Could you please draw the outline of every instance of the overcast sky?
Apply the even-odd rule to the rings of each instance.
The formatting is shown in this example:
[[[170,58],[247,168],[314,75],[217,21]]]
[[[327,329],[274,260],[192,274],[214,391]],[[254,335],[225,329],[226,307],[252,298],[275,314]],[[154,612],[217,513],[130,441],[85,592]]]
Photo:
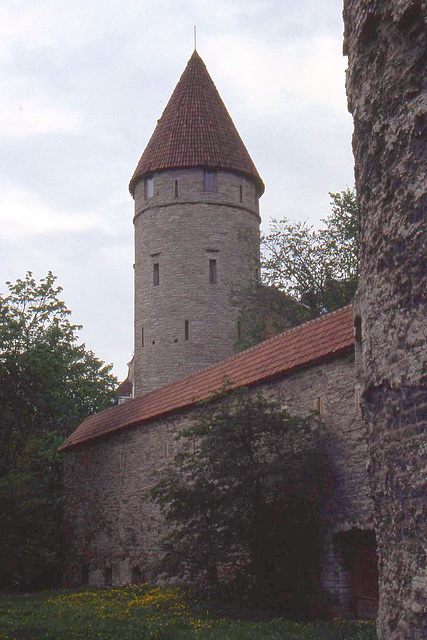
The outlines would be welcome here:
[[[351,151],[352,120],[347,111],[345,91],[345,59],[342,55],[342,0],[122,0],[72,0],[4,0],[0,8],[0,226],[0,292],[6,293],[5,281],[23,277],[28,269],[39,279],[51,270],[64,290],[62,297],[73,312],[72,321],[85,325],[80,338],[102,359],[113,364],[119,378],[125,377],[133,346],[133,201],[128,191],[129,180],[156,124],[193,50],[193,25],[197,25],[197,47],[267,187],[260,204],[264,230],[270,218],[285,216],[317,223],[330,212],[328,191],[339,191],[353,184],[353,159]]]

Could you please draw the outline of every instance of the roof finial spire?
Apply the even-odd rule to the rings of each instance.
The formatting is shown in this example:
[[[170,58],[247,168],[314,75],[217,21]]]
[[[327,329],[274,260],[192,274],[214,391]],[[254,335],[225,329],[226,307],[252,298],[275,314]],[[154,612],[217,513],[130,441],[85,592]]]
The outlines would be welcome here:
[[[197,28],[195,24],[194,26],[194,49],[196,52],[197,48]]]

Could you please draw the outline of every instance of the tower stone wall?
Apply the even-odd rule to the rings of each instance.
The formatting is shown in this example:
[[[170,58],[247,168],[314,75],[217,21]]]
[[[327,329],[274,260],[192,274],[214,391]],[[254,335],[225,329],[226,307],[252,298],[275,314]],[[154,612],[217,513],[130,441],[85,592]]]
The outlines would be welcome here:
[[[252,178],[231,171],[214,171],[214,190],[206,191],[203,168],[164,170],[150,174],[153,192],[149,192],[144,178],[135,187],[135,346],[134,373],[135,396],[143,394],[233,355],[239,331],[236,298],[256,277],[259,266],[259,232],[258,187]]]
[[[359,376],[362,387],[371,461],[371,477],[374,490],[380,578],[378,637],[383,640],[420,640],[427,637],[427,330],[427,270],[426,266],[427,226],[427,174],[426,133],[427,91],[426,72],[427,50],[427,3],[419,0],[344,0],[345,50],[348,54],[347,92],[354,123],[353,143],[357,189],[361,213],[361,273],[356,308],[356,322],[360,356]]]

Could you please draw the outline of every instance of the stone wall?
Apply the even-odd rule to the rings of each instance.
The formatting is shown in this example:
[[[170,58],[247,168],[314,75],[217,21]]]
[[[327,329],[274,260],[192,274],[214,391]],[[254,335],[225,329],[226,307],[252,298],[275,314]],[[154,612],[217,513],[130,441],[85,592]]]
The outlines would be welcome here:
[[[176,451],[175,435],[192,419],[194,409],[183,413],[118,432],[107,438],[87,442],[82,446],[65,451],[65,536],[68,541],[66,581],[70,585],[78,585],[87,578],[92,586],[102,586],[110,581],[116,585],[130,583],[133,577],[150,578],[150,565],[156,556],[156,542],[162,533],[162,524],[156,506],[142,502],[142,495],[150,484],[150,472],[167,464]],[[264,394],[285,403],[293,413],[304,414],[319,407],[330,433],[329,446],[335,469],[335,483],[323,515],[326,530],[323,584],[328,592],[342,607],[351,609],[353,596],[347,570],[343,565],[340,550],[333,541],[336,533],[372,528],[372,509],[366,473],[367,446],[359,414],[358,395],[355,381],[353,356],[350,354],[259,385]]]
[[[238,335],[238,310],[231,296],[254,281],[259,264],[259,226],[258,193],[254,180],[227,171],[217,171],[215,191],[204,190],[204,169],[174,169],[153,174],[153,196],[147,197],[145,179],[139,182],[135,191],[135,355],[134,363],[135,395],[141,395],[233,355]],[[210,261],[216,261],[216,282],[210,282]],[[153,283],[153,268],[158,269],[158,286]]]
[[[347,90],[350,110],[354,119],[353,143],[357,189],[361,213],[361,274],[356,309],[356,321],[360,329],[360,363],[359,372],[369,433],[371,472],[375,493],[376,526],[380,563],[380,604],[378,622],[378,638],[390,640],[419,639],[427,637],[427,513],[426,509],[427,403],[427,300],[426,235],[427,193],[426,115],[427,3],[419,0],[344,0],[345,50],[348,55]]]

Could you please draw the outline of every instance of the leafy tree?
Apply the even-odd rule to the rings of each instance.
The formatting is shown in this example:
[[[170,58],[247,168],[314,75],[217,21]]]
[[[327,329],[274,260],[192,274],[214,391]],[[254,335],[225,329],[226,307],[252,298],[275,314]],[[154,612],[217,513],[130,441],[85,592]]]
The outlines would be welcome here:
[[[316,570],[320,565],[320,545],[321,531],[319,514],[328,488],[330,473],[324,446],[325,431],[321,422],[313,415],[306,417],[294,417],[279,403],[247,390],[223,390],[208,403],[201,406],[194,423],[179,435],[179,453],[170,467],[160,472],[156,486],[150,491],[149,498],[158,503],[170,529],[161,544],[164,555],[159,567],[172,575],[190,579],[195,584],[208,586],[217,594],[233,594],[261,606],[276,604],[284,610],[287,597],[289,609],[297,614],[297,606],[303,607],[316,584]]]
[[[310,318],[306,308],[300,304],[291,296],[275,287],[268,286],[261,282],[254,282],[239,291],[234,295],[234,300],[239,313],[239,334],[235,346],[236,351],[242,351],[287,329],[301,324]]]
[[[358,271],[358,208],[355,191],[347,189],[337,193],[330,193],[332,210],[330,216],[321,222],[326,223],[326,228],[316,230],[305,222],[292,222],[285,218],[279,221],[273,219],[269,233],[262,238],[263,256],[263,278],[266,283],[277,288],[308,307],[311,317],[316,317],[326,311],[333,311],[351,302],[357,289]]]
[[[70,311],[60,299],[61,287],[55,286],[55,278],[50,271],[38,284],[29,271],[24,280],[18,279],[15,284],[8,282],[8,295],[0,297],[0,437],[1,441],[0,472],[0,535],[3,544],[0,553],[0,582],[31,585],[47,583],[58,578],[60,568],[62,472],[61,457],[56,449],[86,416],[112,404],[117,380],[111,373],[111,365],[107,366],[82,344],[78,343],[78,331],[82,328],[69,322]]]

